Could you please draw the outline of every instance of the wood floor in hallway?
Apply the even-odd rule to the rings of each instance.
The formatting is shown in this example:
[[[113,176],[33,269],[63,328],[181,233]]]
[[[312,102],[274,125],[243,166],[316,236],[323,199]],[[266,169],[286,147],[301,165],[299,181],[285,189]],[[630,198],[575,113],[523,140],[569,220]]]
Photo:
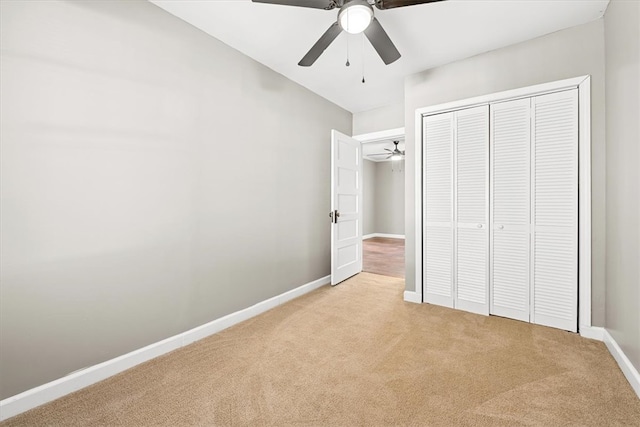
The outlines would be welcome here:
[[[363,241],[363,271],[388,276],[401,278],[405,278],[405,239],[375,237]]]

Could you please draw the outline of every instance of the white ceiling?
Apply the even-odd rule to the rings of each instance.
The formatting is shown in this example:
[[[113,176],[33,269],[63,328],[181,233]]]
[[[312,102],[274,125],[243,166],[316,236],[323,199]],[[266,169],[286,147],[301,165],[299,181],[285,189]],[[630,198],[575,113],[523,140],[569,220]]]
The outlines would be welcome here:
[[[395,63],[385,66],[371,45],[359,35],[348,35],[344,31],[311,67],[300,67],[296,65],[316,41],[337,18],[337,11],[254,3],[249,0],[149,0],[153,3],[272,69],[353,113],[364,111],[394,103],[402,102],[405,76],[437,66],[598,19],[604,14],[609,0],[453,0],[381,11],[375,8],[375,14],[403,56]],[[350,67],[345,67],[348,43],[350,50]],[[366,82],[361,84],[363,56]]]

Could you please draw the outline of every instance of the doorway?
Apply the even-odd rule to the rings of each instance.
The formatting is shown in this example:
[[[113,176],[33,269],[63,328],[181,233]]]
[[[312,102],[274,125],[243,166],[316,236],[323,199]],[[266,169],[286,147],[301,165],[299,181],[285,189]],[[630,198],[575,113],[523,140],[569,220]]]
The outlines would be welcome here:
[[[405,278],[404,201],[405,193],[404,156],[391,156],[396,147],[404,153],[404,127],[370,134],[354,136],[354,138],[362,142],[363,164],[363,256],[363,271],[392,277]]]

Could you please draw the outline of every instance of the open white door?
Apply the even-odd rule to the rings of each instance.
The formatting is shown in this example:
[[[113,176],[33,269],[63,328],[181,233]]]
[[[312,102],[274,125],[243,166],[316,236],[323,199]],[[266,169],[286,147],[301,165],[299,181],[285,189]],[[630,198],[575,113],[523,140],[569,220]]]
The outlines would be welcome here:
[[[360,142],[332,129],[331,140],[331,169],[331,223],[331,284],[335,285],[362,271],[362,147]]]

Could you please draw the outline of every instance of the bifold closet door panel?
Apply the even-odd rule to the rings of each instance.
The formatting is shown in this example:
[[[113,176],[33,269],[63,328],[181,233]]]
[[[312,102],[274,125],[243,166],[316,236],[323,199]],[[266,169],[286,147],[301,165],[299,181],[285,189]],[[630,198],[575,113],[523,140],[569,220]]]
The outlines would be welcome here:
[[[444,113],[423,118],[423,264],[423,285],[424,301],[453,308],[454,297],[453,290],[453,160],[454,134],[454,113]]]
[[[454,286],[455,292],[455,308],[487,315],[489,311],[488,261],[489,249],[488,221],[489,213],[488,205],[489,179],[489,105],[457,111],[455,115],[455,151],[454,156],[455,172],[454,176],[455,190],[455,254],[454,258],[455,268]]]
[[[491,147],[491,204],[490,214],[491,218],[490,243],[491,251],[490,274],[491,294],[490,313],[492,314],[529,322],[530,318],[530,157],[531,143],[530,98],[492,104],[490,109]]]
[[[532,311],[531,322],[577,332],[578,252],[578,93],[575,89],[532,98],[532,141],[533,195],[532,200],[533,228]]]

